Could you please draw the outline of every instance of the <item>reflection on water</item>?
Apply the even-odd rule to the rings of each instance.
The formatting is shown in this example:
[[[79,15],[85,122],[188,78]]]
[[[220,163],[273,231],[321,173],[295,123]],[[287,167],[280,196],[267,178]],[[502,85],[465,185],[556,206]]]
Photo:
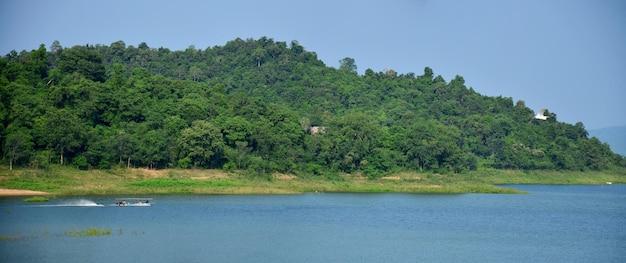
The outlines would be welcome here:
[[[153,196],[155,204],[151,207],[123,207],[110,206],[118,196],[94,196],[82,198],[58,198],[45,205],[24,203],[18,198],[0,198],[0,262],[251,262],[414,262],[419,261],[494,262],[526,262],[547,261],[570,262],[626,262],[623,250],[626,245],[626,185],[597,186],[524,186],[514,186],[531,193],[526,195],[468,194],[464,195],[370,194],[238,195],[212,195]],[[111,234],[103,236],[71,237],[62,233],[72,230],[82,231],[90,228],[111,230]]]

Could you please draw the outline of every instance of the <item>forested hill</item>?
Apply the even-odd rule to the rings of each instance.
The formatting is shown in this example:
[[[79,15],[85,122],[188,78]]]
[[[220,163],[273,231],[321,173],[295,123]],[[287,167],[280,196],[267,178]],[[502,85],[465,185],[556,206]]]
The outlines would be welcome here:
[[[626,166],[626,160],[595,138],[590,138],[582,123],[571,124],[559,122],[555,113],[547,112],[548,120],[532,119],[533,110],[510,98],[484,96],[465,86],[463,77],[458,76],[448,82],[427,67],[420,76],[413,73],[400,74],[392,70],[377,72],[369,69],[359,76],[355,61],[349,57],[340,61],[338,69],[326,65],[296,41],[286,43],[263,37],[259,39],[235,39],[221,46],[198,49],[192,46],[182,51],[172,51],[166,48],[151,48],[144,42],[135,47],[120,41],[111,44],[64,47],[55,41],[48,49],[43,44],[36,50],[9,53],[0,59],[0,137],[3,163],[22,167],[45,167],[51,163],[76,166],[82,169],[105,169],[115,166],[159,168],[216,168],[244,170],[256,175],[280,172],[307,175],[321,175],[340,172],[361,172],[370,178],[400,171],[428,171],[446,173],[485,169],[599,170]]]

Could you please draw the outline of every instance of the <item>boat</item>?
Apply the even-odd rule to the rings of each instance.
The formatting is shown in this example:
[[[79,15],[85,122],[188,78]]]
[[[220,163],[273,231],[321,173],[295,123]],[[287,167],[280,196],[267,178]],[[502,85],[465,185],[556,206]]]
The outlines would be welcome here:
[[[151,198],[117,198],[115,204],[117,206],[143,206],[143,207],[147,206],[151,206],[153,199]]]

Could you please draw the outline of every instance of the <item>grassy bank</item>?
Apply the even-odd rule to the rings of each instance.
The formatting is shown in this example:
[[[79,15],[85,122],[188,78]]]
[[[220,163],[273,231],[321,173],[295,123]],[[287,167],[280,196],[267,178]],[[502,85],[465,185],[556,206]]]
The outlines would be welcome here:
[[[329,178],[312,177],[302,178],[290,175],[278,174],[261,178],[244,176],[238,173],[228,173],[218,170],[185,170],[171,169],[163,170],[129,169],[96,170],[84,171],[68,167],[56,166],[46,170],[24,169],[9,171],[7,167],[0,166],[0,188],[32,190],[49,192],[54,195],[105,195],[128,194],[146,195],[153,194],[293,194],[309,192],[394,192],[417,193],[521,193],[513,189],[494,186],[500,184],[585,184],[626,183],[626,170],[618,170],[602,172],[591,172],[511,171],[495,170],[447,175],[424,173],[401,173],[378,179],[372,180],[356,175],[340,175]]]

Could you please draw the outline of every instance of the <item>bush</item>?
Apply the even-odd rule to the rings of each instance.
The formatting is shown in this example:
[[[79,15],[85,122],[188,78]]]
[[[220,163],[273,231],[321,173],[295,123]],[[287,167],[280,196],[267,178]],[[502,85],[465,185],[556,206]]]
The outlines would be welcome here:
[[[51,152],[47,150],[43,151],[38,151],[35,155],[31,156],[30,161],[30,165],[32,168],[39,169],[46,169],[50,168],[50,158]]]
[[[307,163],[304,168],[303,171],[304,172],[311,175],[320,176],[324,175],[324,169],[321,165],[313,163]]]
[[[225,164],[224,163],[223,170],[229,172],[233,171],[237,169],[237,165],[234,162],[230,161]]]
[[[84,156],[80,155],[73,159],[73,162],[74,166],[81,170],[87,170],[89,166],[88,165],[87,158]]]
[[[105,170],[111,169],[112,168],[112,164],[108,161],[105,160],[101,161],[98,165],[98,169]]]
[[[188,157],[187,157],[180,159],[178,162],[178,167],[184,169],[192,168],[191,167],[191,163],[192,163],[190,158]]]
[[[362,169],[363,174],[368,178],[371,179],[376,179],[381,177],[385,175],[385,173],[384,172],[377,169],[374,165],[368,164]]]

